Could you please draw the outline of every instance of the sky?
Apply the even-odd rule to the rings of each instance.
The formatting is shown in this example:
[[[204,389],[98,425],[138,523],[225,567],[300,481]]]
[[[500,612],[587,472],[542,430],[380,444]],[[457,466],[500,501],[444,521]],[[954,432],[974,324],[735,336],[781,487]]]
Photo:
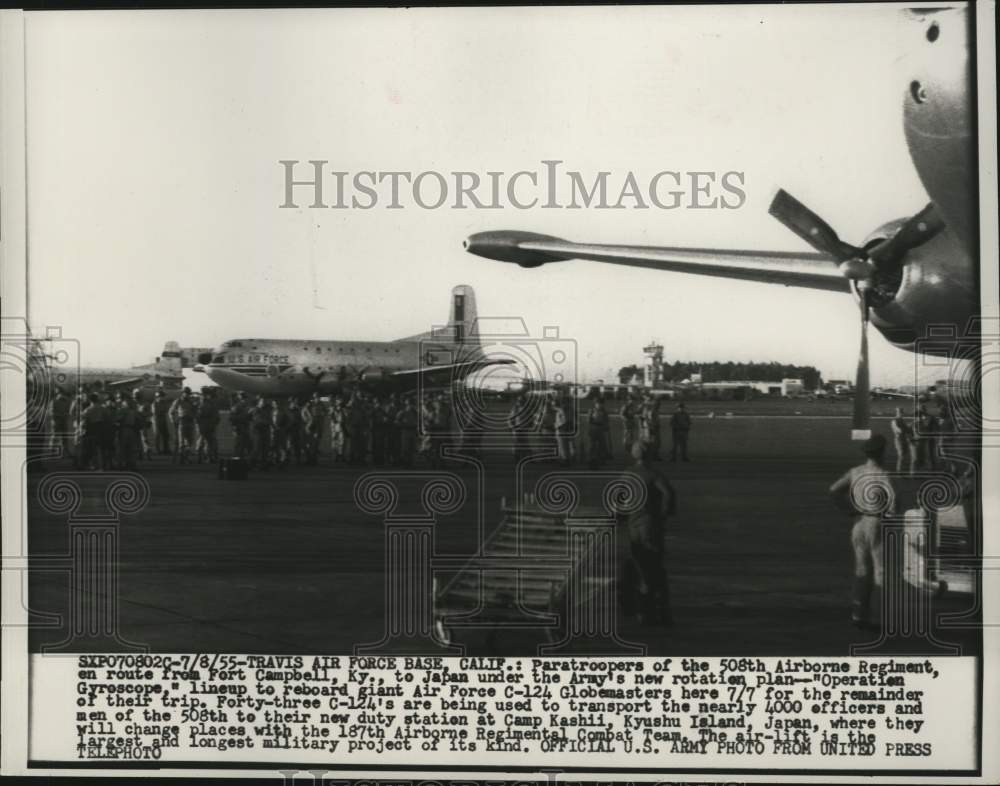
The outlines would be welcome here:
[[[521,228],[583,242],[803,251],[803,243],[766,213],[775,189],[782,186],[822,215],[846,239],[857,244],[884,222],[916,212],[928,202],[903,141],[902,104],[907,57],[922,31],[897,6],[731,6],[724,15],[712,7],[529,8],[27,13],[26,30],[30,322],[37,331],[54,324],[80,343],[83,365],[122,366],[151,361],[169,339],[186,346],[213,346],[234,337],[392,340],[445,322],[452,285],[475,286],[480,316],[522,317],[534,336],[550,325],[576,344],[579,378],[601,378],[642,359],[641,348],[653,338],[664,345],[666,360],[774,361],[817,366],[826,378],[853,378],[859,335],[856,303],[841,294],[573,261],[528,271],[464,253],[463,237],[478,231]],[[739,209],[424,210],[419,207],[355,209],[282,209],[286,160],[329,160],[329,171],[540,171],[546,158],[591,177],[604,170],[619,184],[629,170],[647,180],[660,170],[743,172],[746,201]],[[917,360],[871,331],[872,384],[912,384]]]

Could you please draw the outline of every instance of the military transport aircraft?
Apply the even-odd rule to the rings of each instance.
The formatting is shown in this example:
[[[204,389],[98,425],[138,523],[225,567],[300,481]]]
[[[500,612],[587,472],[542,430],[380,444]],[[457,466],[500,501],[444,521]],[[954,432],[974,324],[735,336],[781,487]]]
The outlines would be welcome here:
[[[912,217],[890,221],[877,228],[858,247],[842,240],[830,225],[783,190],[779,190],[768,211],[819,253],[805,253],[582,244],[530,232],[496,231],[473,234],[463,244],[469,253],[530,268],[553,262],[578,259],[843,292],[853,295],[860,306],[861,340],[854,404],[853,439],[866,439],[870,434],[867,328],[869,321],[896,347],[933,354],[951,355],[954,343],[945,332],[932,343],[920,341],[932,326],[950,326],[959,338],[979,312],[978,269],[979,264],[974,123],[969,58],[970,19],[965,8],[907,10],[923,32],[908,84],[902,85],[905,134],[911,158],[931,202]]]
[[[203,372],[222,387],[265,395],[301,395],[315,392],[332,393],[360,386],[405,390],[415,389],[419,384],[429,387],[445,385],[464,379],[468,374],[488,366],[513,363],[512,358],[490,359],[483,352],[476,326],[476,302],[472,286],[460,285],[453,288],[448,325],[429,332],[389,342],[346,340],[315,341],[245,338],[226,341],[214,351],[202,353],[194,370]]]
[[[168,396],[179,395],[184,383],[184,352],[176,341],[167,341],[159,356],[150,364],[128,367],[95,367],[81,366],[77,369],[67,369],[57,374],[51,368],[53,384],[74,395],[78,388],[85,387],[90,390],[98,389],[107,392],[118,390],[141,390],[148,399],[158,390],[163,390]],[[40,357],[47,359],[52,357],[46,346],[46,339],[38,339]]]

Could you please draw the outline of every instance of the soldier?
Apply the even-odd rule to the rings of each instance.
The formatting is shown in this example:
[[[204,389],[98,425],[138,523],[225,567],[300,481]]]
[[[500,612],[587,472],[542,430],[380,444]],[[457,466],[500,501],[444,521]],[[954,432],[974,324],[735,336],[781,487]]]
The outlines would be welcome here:
[[[252,417],[245,392],[241,391],[237,396],[236,401],[231,409],[229,417],[234,437],[234,446],[233,453],[236,458],[245,459],[251,456],[251,425]]]
[[[512,435],[512,448],[514,461],[516,465],[529,454],[528,441],[527,437],[532,427],[531,418],[527,400],[524,396],[519,395],[514,400],[507,417],[507,423]]]
[[[118,411],[117,402],[113,394],[108,393],[105,397],[104,407],[105,415],[104,423],[101,429],[101,464],[104,469],[111,469],[116,466],[118,459],[118,423],[120,415]]]
[[[408,399],[396,416],[396,426],[399,437],[398,465],[406,468],[412,467],[415,453],[419,418],[414,399]]]
[[[272,420],[272,453],[275,463],[279,466],[284,466],[288,463],[289,421],[287,405],[285,399],[279,399],[274,406]]]
[[[648,396],[642,411],[642,438],[650,447],[650,460],[655,461],[660,461],[660,448],[661,444],[660,431],[660,420],[659,401],[656,397]]]
[[[272,420],[272,409],[269,400],[263,396],[259,396],[256,404],[251,411],[251,416],[253,432],[253,451],[251,459],[255,467],[266,470],[270,465]]]
[[[338,396],[334,401],[330,413],[331,454],[334,462],[341,463],[345,461],[345,424],[346,414],[344,408],[343,400]]]
[[[62,389],[58,389],[49,407],[50,441],[50,448],[54,450],[60,448],[63,456],[73,459],[73,448],[70,436],[71,432],[70,412],[73,404],[72,400]]]
[[[157,390],[154,397],[153,410],[153,423],[156,451],[161,455],[167,455],[171,453],[170,438],[169,415],[172,406],[167,399],[163,390]]]
[[[354,430],[355,411],[357,404],[355,397],[352,395],[343,402],[341,417],[341,430],[343,433],[343,455],[345,464],[354,464],[355,447]]]
[[[82,412],[80,417],[81,431],[81,447],[79,457],[79,465],[81,469],[105,469],[103,452],[104,430],[107,419],[107,413],[97,393],[92,393],[89,397],[87,406]]]
[[[128,471],[135,471],[138,449],[138,441],[139,419],[133,398],[119,395],[116,420],[117,424],[118,462],[119,467]]]
[[[567,394],[558,399],[553,409],[555,434],[559,459],[567,466],[572,465],[575,460],[575,420],[574,403]]]
[[[928,412],[926,406],[920,405],[914,430],[913,447],[913,456],[911,464],[911,474],[917,469],[929,468],[935,469],[935,461],[933,440],[938,427],[937,419]]]
[[[556,429],[555,425],[556,419],[554,402],[550,399],[545,399],[536,416],[536,431],[539,435],[542,442],[543,449],[548,452],[558,455],[558,446],[556,440]]]
[[[373,456],[374,428],[374,416],[375,404],[370,397],[362,393],[360,396],[360,407],[361,417],[359,420],[360,429],[359,434],[359,440],[362,452],[361,464],[367,463],[369,456]]]
[[[199,464],[203,461],[214,462],[218,461],[218,452],[217,429],[221,417],[214,390],[210,388],[203,391],[203,399],[201,405],[198,409],[197,420],[199,435],[197,450]]]
[[[632,559],[638,575],[638,620],[643,626],[658,623],[668,626],[673,623],[670,601],[669,585],[665,563],[664,535],[667,516],[675,512],[675,493],[669,482],[651,466],[649,452],[649,445],[641,441],[637,441],[632,447],[631,453],[636,463],[626,475],[630,480],[639,480],[645,491],[642,507],[625,518],[630,544]]]
[[[849,499],[852,507],[859,514],[851,533],[851,542],[854,555],[854,582],[851,620],[858,627],[865,628],[870,626],[870,602],[873,586],[882,586],[883,571],[881,522],[883,515],[892,513],[895,508],[895,492],[891,478],[883,467],[886,439],[877,433],[864,443],[863,450],[866,459],[865,463],[853,467],[830,487],[830,494],[836,497],[842,495]]]
[[[672,436],[671,461],[676,461],[678,452],[680,452],[683,462],[689,462],[687,447],[689,434],[691,427],[691,417],[686,411],[684,402],[679,402],[670,422]]]
[[[389,424],[387,420],[387,407],[375,402],[371,412],[370,420],[371,426],[371,452],[373,465],[378,467],[383,466],[387,459],[387,452]]]
[[[197,410],[196,404],[190,388],[185,387],[180,397],[175,400],[169,411],[175,427],[176,445],[176,453],[179,463],[186,463],[188,459],[188,453],[195,447],[194,433]]]
[[[954,433],[956,425],[952,418],[951,409],[947,401],[942,401],[940,405],[934,442],[935,458],[935,468],[940,461],[949,472],[954,472],[954,463],[951,456],[950,438]]]
[[[142,401],[141,391],[137,388],[133,393],[133,400],[136,410],[137,446],[140,460],[149,460],[152,453],[150,435],[153,417],[152,406],[148,403]]]
[[[356,393],[349,401],[347,419],[347,431],[349,443],[348,455],[350,464],[355,465],[365,464],[367,458],[367,449],[368,437],[367,424],[368,416],[365,410],[365,404],[360,394]]]
[[[368,459],[370,444],[370,413],[368,409],[368,404],[363,393],[358,389],[352,396],[353,405],[350,424],[352,445],[351,458],[351,464],[365,464]]]
[[[392,466],[398,465],[400,458],[400,435],[397,423],[397,416],[402,410],[397,394],[391,394],[384,406],[385,430],[385,451],[387,463]]]
[[[425,394],[421,402],[419,413],[419,440],[418,451],[420,455],[430,463],[431,461],[432,439],[432,434],[434,426],[434,411],[433,400],[429,394]]]
[[[440,467],[443,460],[443,447],[446,436],[450,430],[450,414],[442,397],[433,402],[430,426],[430,441],[429,456],[431,467],[436,469]]]
[[[637,422],[638,416],[638,408],[633,396],[629,394],[619,413],[623,423],[623,447],[627,455],[630,454],[633,446],[638,438]]]
[[[314,392],[303,413],[303,418],[305,422],[307,464],[312,465],[318,464],[320,445],[328,414],[326,407],[318,392]]]
[[[83,413],[90,404],[89,395],[81,389],[81,392],[75,397],[70,409],[70,419],[74,429],[74,441],[75,465],[77,469],[85,469],[81,459],[83,452]]]
[[[915,453],[913,428],[909,421],[904,416],[901,408],[896,408],[894,417],[891,423],[891,429],[893,434],[896,457],[896,471],[901,474],[909,460],[911,464],[911,472],[913,471],[912,460]]]
[[[601,398],[597,398],[593,404],[588,417],[588,448],[589,464],[592,469],[599,469],[610,456],[606,450],[610,446],[609,435],[609,423],[608,416]]]
[[[301,465],[302,461],[302,453],[304,438],[304,423],[302,415],[302,411],[297,401],[293,400],[288,404],[288,437],[289,455],[294,458],[296,466]]]

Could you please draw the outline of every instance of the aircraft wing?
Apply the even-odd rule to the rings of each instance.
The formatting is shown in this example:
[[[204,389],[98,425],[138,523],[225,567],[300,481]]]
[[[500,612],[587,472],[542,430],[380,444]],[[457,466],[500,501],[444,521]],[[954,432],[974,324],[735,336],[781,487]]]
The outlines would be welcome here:
[[[516,263],[524,267],[537,267],[547,263],[575,259],[596,261],[651,269],[754,281],[840,292],[850,292],[850,282],[841,272],[835,259],[824,254],[808,253],[629,246],[575,243],[548,236],[524,232],[500,231],[473,234],[465,242],[465,249],[470,253],[496,260]]]
[[[431,364],[412,369],[393,372],[394,377],[404,377],[410,375],[421,375],[428,376],[447,375],[463,377],[475,371],[494,365],[509,365],[514,364],[515,360],[508,358],[497,359],[477,358],[478,359],[452,363],[435,365]]]
[[[139,384],[147,381],[147,377],[139,376],[129,378],[116,380],[107,382],[105,386],[107,387],[114,388]]]
[[[873,392],[873,394],[880,397],[889,398],[906,399],[911,401],[919,397],[920,393],[908,393],[900,391],[894,391],[878,390]]]

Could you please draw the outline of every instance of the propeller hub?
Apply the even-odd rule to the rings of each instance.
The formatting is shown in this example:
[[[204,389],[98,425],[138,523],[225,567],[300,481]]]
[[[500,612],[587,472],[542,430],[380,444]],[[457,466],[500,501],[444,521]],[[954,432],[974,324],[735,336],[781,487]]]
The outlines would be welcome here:
[[[842,262],[839,266],[840,272],[847,278],[860,284],[871,278],[876,272],[873,263],[868,258],[853,258]]]

